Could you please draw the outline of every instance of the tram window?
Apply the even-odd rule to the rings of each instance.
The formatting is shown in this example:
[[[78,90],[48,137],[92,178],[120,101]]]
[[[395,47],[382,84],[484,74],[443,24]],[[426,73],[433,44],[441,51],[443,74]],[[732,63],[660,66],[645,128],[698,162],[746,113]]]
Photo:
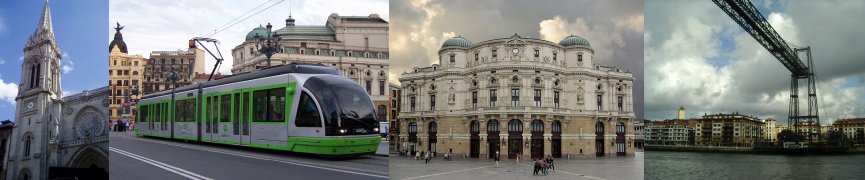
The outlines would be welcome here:
[[[233,112],[234,116],[233,127],[233,133],[234,135],[238,135],[239,133],[239,127],[238,127],[240,119],[240,110],[241,112],[240,104],[241,100],[240,99],[240,95],[239,93],[235,93],[234,96],[234,110]]]
[[[221,98],[220,103],[220,122],[230,122],[230,116],[231,108],[230,110],[231,100],[231,96],[229,95],[223,95],[219,98]]]
[[[276,88],[272,89],[255,91],[253,94],[253,98],[254,102],[253,106],[253,110],[255,114],[253,121],[258,122],[284,122],[285,90],[284,88]]]
[[[141,110],[139,111],[140,115],[138,117],[138,122],[146,122],[147,114],[149,112],[148,110],[148,106],[141,106]]]
[[[206,133],[210,133],[211,129],[210,122],[212,117],[213,116],[209,114],[214,110],[212,108],[213,106],[211,97],[206,97],[206,101],[204,117],[203,119],[204,119],[206,125],[205,131]]]
[[[248,110],[251,105],[251,104],[248,98],[249,98],[249,94],[248,92],[244,92],[242,98],[243,103],[243,107],[241,111],[241,118],[243,126],[242,133],[244,135],[249,135],[249,129]]]
[[[218,120],[218,96],[211,96],[212,104],[211,102],[210,111],[211,115],[210,121],[211,125],[210,123],[212,133],[218,133],[218,128],[217,124]]]
[[[309,94],[303,91],[298,105],[298,109],[295,120],[295,125],[298,127],[321,127],[321,119],[318,108]]]

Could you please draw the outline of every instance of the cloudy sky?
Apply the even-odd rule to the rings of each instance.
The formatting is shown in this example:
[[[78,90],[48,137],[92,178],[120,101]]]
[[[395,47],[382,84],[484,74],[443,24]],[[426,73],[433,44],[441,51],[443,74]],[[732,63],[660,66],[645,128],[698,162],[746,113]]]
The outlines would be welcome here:
[[[391,1],[390,10],[392,14],[390,41],[390,79],[394,84],[399,75],[415,67],[428,66],[438,61],[437,52],[446,39],[459,35],[473,42],[478,42],[491,39],[509,37],[515,33],[525,37],[538,38],[556,42],[571,34],[578,35],[587,39],[595,50],[597,63],[610,66],[616,66],[632,72],[636,79],[634,100],[638,116],[642,118],[643,34],[643,3],[639,1],[512,1],[486,0],[461,1],[421,0]]]
[[[186,49],[188,40],[194,37],[204,36],[224,26],[230,27],[211,37],[220,41],[219,47],[225,60],[218,71],[224,74],[229,74],[232,64],[231,50],[244,41],[246,34],[254,28],[269,23],[273,24],[275,30],[285,26],[285,21],[291,13],[297,25],[325,25],[328,16],[332,13],[337,13],[342,16],[367,16],[374,13],[380,15],[384,20],[389,20],[388,7],[388,0],[353,0],[349,1],[335,0],[313,0],[309,1],[293,0],[253,0],[249,1],[219,0],[111,0],[109,4],[110,17],[105,28],[111,31],[104,36],[110,41],[113,37],[115,23],[118,22],[125,27],[122,32],[130,54],[138,54],[148,58],[150,51]],[[212,69],[216,61],[211,55],[206,55],[205,67],[208,73]],[[234,19],[240,20],[246,19],[232,26]],[[214,51],[212,43],[205,46]]]
[[[107,85],[107,71],[108,67],[107,54],[108,41],[104,41],[103,37],[109,32],[103,27],[108,17],[107,1],[51,1],[50,6],[55,37],[62,55],[61,64],[61,86],[64,96],[87,90],[99,88]],[[15,101],[21,76],[21,68],[24,56],[23,49],[26,43],[27,38],[35,32],[45,1],[5,1],[0,1],[0,45],[0,120],[10,119],[14,121]]]
[[[790,72],[749,35],[711,1],[647,1],[645,14],[646,98],[646,119],[675,119],[675,112],[680,105],[686,108],[688,117],[699,117],[705,113],[738,112],[757,116],[761,118],[775,118],[786,124],[789,100]],[[864,58],[865,37],[861,34],[865,24],[859,17],[865,13],[865,1],[754,1],[755,5],[780,35],[793,47],[811,46],[818,81],[818,97],[821,119],[824,124],[833,122],[838,118],[865,117],[865,62]],[[807,99],[800,99],[801,111],[807,111]],[[806,93],[804,85],[800,90],[800,95]]]

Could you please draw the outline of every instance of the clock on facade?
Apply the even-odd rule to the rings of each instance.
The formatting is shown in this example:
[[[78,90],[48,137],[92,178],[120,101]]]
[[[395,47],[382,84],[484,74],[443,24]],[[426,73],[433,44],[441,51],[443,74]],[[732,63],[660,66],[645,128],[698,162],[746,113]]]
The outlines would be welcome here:
[[[516,48],[512,49],[512,52],[516,54],[520,53],[518,52],[520,51]]]
[[[34,102],[28,102],[27,107],[28,111],[30,109],[33,109],[35,105]]]

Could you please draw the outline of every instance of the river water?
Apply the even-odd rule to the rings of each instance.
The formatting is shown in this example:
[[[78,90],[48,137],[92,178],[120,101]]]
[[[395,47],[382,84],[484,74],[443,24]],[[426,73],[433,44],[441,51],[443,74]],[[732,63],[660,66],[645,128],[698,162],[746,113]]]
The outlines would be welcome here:
[[[865,155],[861,154],[853,155],[808,156],[737,154],[656,151],[646,151],[644,158],[646,179],[767,179],[865,179]]]

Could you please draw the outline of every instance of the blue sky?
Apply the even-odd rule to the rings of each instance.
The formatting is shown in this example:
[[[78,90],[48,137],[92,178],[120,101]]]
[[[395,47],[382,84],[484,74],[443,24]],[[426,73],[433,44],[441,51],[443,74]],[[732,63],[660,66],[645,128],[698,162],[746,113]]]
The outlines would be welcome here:
[[[50,1],[55,38],[64,57],[60,60],[63,70],[61,86],[65,96],[80,92],[84,90],[93,89],[107,85],[107,50],[108,42],[104,37],[109,33],[105,24],[108,20],[108,0],[68,1]],[[5,0],[0,2],[0,45],[0,83],[0,87],[8,87],[0,89],[0,120],[14,119],[14,113],[15,105],[9,101],[14,101],[15,95],[10,93],[15,88],[8,88],[11,84],[19,85],[21,60],[26,39],[34,32],[44,5],[45,1],[11,1]]]

